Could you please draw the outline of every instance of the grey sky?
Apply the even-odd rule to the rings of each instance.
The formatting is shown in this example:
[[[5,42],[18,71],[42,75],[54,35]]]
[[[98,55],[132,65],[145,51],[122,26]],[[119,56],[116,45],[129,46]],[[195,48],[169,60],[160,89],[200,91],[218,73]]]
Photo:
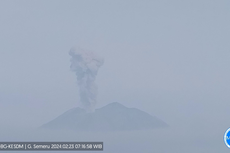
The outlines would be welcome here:
[[[75,74],[70,71],[70,57],[68,53],[71,47],[77,45],[95,52],[104,57],[105,63],[99,70],[96,81],[99,89],[97,108],[115,101],[119,102],[129,107],[136,107],[160,118],[174,127],[182,125],[197,125],[205,127],[219,128],[223,131],[230,126],[225,117],[230,115],[229,108],[229,97],[230,73],[229,69],[230,47],[230,19],[230,1],[226,0],[172,1],[168,0],[150,1],[136,1],[132,0],[120,1],[70,1],[61,1],[55,0],[51,1],[0,1],[0,114],[1,126],[16,126],[37,127],[59,115],[70,108],[78,106],[79,97]]]

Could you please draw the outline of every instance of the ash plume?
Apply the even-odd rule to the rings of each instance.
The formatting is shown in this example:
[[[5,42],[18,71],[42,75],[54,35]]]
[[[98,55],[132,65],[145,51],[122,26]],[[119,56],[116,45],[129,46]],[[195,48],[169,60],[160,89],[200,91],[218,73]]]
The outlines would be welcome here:
[[[97,56],[97,55],[90,51],[85,50],[80,48],[75,48],[74,46],[69,52],[70,57],[71,55],[71,67],[70,65],[71,70],[75,72],[77,77],[77,81],[79,88],[80,96],[80,100],[83,107],[87,112],[93,112],[95,108],[96,103],[97,91],[97,86],[95,83],[96,76],[98,71],[99,67],[103,65],[104,61],[103,58]]]

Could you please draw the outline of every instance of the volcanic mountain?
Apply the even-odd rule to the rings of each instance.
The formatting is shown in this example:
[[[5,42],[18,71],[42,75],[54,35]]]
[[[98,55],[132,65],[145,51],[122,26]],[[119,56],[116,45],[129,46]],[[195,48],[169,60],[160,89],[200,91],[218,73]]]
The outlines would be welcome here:
[[[117,102],[113,102],[101,108],[97,109],[92,113],[86,113],[85,109],[79,108],[80,107],[71,109],[59,116],[55,119],[43,125],[42,124],[42,128],[53,129],[69,129],[79,131],[121,131],[140,130],[144,130],[158,128],[167,127],[168,125],[164,122],[157,118],[152,116],[145,112],[135,108],[128,108]]]

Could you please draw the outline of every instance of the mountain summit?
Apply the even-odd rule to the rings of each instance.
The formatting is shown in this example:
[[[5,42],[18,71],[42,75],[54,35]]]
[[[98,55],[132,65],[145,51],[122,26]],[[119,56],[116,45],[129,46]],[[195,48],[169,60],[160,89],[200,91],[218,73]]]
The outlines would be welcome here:
[[[152,116],[145,112],[135,108],[129,108],[117,102],[113,102],[99,109],[97,109],[92,113],[87,113],[84,109],[80,108],[75,108],[71,109],[59,116],[55,119],[43,125],[42,124],[42,128],[55,129],[69,129],[79,131],[121,131],[140,130],[144,130],[158,128],[167,127],[168,125],[162,121]]]

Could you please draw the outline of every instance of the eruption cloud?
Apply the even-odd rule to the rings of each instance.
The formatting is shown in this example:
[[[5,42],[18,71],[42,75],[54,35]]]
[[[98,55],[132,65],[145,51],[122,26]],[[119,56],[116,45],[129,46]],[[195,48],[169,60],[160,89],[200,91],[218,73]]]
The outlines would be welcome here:
[[[98,71],[99,67],[103,65],[104,61],[104,59],[94,54],[93,52],[81,49],[82,48],[72,48],[69,52],[70,57],[71,55],[71,67],[70,65],[71,70],[75,72],[77,77],[77,82],[79,86],[80,98],[81,103],[84,109],[88,112],[93,112],[95,108],[96,103],[97,91],[97,86],[95,83],[96,76]]]

